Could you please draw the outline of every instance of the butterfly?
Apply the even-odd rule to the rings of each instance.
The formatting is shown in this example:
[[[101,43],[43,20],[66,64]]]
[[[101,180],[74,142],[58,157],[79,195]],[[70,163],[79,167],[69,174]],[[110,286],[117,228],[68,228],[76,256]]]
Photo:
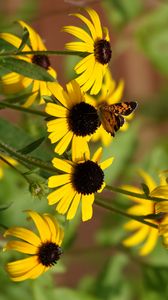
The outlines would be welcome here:
[[[114,137],[115,136],[115,132],[119,130],[123,125],[125,121],[124,117],[122,116],[127,116],[131,114],[136,108],[138,104],[136,103],[138,102],[131,101],[129,102],[125,102],[109,105],[105,102],[101,103],[98,108],[98,112],[100,120],[101,123],[104,129]]]

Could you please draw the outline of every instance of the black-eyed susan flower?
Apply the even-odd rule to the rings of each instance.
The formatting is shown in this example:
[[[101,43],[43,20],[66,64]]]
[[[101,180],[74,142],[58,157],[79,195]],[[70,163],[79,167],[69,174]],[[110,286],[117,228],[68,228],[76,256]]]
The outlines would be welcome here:
[[[34,211],[28,211],[28,215],[33,221],[38,231],[38,235],[32,231],[28,229],[21,227],[13,227],[9,229],[5,232],[4,236],[12,236],[20,239],[21,241],[16,240],[8,241],[4,249],[5,250],[14,250],[29,255],[29,257],[8,263],[6,267],[7,271],[9,275],[13,281],[22,281],[28,279],[34,279],[36,278],[45,272],[55,264],[56,264],[60,257],[62,253],[61,246],[64,235],[64,233],[53,216],[49,214],[39,214]]]
[[[98,94],[101,88],[104,75],[112,54],[109,36],[108,29],[104,27],[102,28],[100,20],[98,15],[94,9],[88,8],[86,10],[90,18],[91,19],[87,19],[84,15],[78,13],[73,15],[81,20],[87,27],[89,33],[85,30],[81,28],[74,26],[67,26],[63,27],[64,31],[71,34],[81,40],[81,41],[70,42],[66,44],[67,50],[83,52],[85,56],[75,67],[75,72],[79,75],[76,80],[85,92],[90,90],[90,94]]]
[[[31,85],[31,90],[32,94],[29,96],[24,104],[25,107],[32,105],[37,98],[40,104],[44,102],[42,95],[50,96],[51,94],[47,87],[46,81],[35,80],[21,75],[14,72],[11,72],[1,77],[1,81],[2,91],[5,94],[12,94],[17,93],[22,91],[26,88]],[[43,42],[38,33],[33,30],[29,25],[22,21],[18,21],[22,28],[26,28],[29,33],[29,39],[30,45],[26,44],[22,50],[23,51],[45,51],[46,48]],[[50,60],[49,60],[48,56],[44,55],[28,54],[30,55],[26,55],[18,56],[16,57],[31,63],[33,63],[47,70],[47,71],[52,77],[56,78],[56,73],[53,68],[51,68]],[[18,49],[21,43],[21,39],[19,37],[9,33],[1,33],[0,38],[4,40],[13,46],[14,50]]]
[[[7,165],[9,164],[5,163],[0,157],[0,179],[3,177],[4,173],[3,169],[9,166]],[[2,159],[3,158],[12,165],[14,166],[17,165],[17,161],[10,157],[5,155],[1,155]]]
[[[114,158],[110,158],[99,164],[102,152],[102,148],[99,148],[93,155],[92,159],[90,159],[90,154],[84,157],[80,160],[71,161],[54,158],[52,162],[55,168],[56,168],[62,172],[62,174],[56,175],[50,177],[48,183],[49,188],[56,188],[56,190],[49,194],[48,199],[49,206],[57,203],[56,210],[61,214],[66,214],[66,218],[69,220],[75,216],[77,209],[81,202],[82,216],[82,220],[86,221],[92,218],[93,210],[92,206],[94,201],[96,191],[97,192],[101,192],[105,186],[104,178],[104,174],[103,170],[110,166]]]
[[[57,143],[55,148],[55,152],[61,155],[65,152],[71,142],[72,144],[72,159],[79,158],[83,157],[83,153],[88,154],[89,152],[88,144],[87,143],[91,136],[97,129],[100,125],[99,117],[96,109],[94,106],[87,103],[85,101],[84,95],[80,88],[79,84],[74,80],[66,84],[67,92],[57,83],[48,82],[48,87],[52,93],[55,97],[60,103],[47,103],[45,111],[50,115],[53,116],[53,120],[48,121],[47,124],[48,132],[50,132],[49,137],[52,143]]]
[[[122,95],[123,97],[124,81],[122,80],[121,79],[117,87],[116,83],[111,74],[109,68],[107,68],[102,85],[100,92],[97,98],[94,97],[86,93],[85,96],[86,101],[90,104],[97,108],[103,103],[105,102],[109,105],[114,104],[121,101]],[[105,131],[102,124],[92,136],[91,141],[95,142],[99,140],[106,146],[108,146],[111,142],[113,138],[109,133]],[[121,130],[125,131],[128,127],[128,123],[126,121],[123,126],[122,125]],[[131,119],[129,118],[133,115],[132,114],[129,116],[125,117],[126,120]]]
[[[161,217],[158,224],[159,230],[159,236],[160,234],[163,238],[163,243],[167,249],[168,247],[168,201],[160,201],[162,202],[157,202],[155,206],[156,213],[161,215]],[[152,195],[158,197],[163,198],[168,200],[168,184],[167,179],[165,176],[161,176],[162,180],[161,185],[155,188]]]
[[[131,220],[124,225],[124,228],[132,233],[130,236],[123,241],[124,246],[131,247],[139,245],[140,249],[139,250],[139,254],[143,256],[149,254],[154,248],[157,242],[159,234],[158,233],[158,229],[156,229],[152,227],[145,224],[139,222],[135,220]],[[156,212],[156,203],[153,201],[148,200],[129,196],[129,199],[133,201],[135,205],[129,208],[127,212],[131,214],[140,216],[141,215],[148,215],[155,214]],[[149,188],[149,195],[152,196],[159,196],[155,194],[155,189],[157,188],[157,184],[152,178],[150,175],[143,171],[140,171],[140,174],[148,188]],[[144,194],[144,191],[136,187],[132,186],[124,186],[124,190],[125,189],[132,192]],[[159,221],[161,220],[156,218],[155,220],[153,219],[154,220],[149,219],[150,222],[158,225]]]

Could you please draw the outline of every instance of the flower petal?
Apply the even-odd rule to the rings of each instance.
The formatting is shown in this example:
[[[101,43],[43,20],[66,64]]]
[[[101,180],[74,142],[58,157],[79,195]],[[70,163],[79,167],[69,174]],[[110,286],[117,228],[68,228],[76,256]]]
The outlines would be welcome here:
[[[34,211],[27,211],[28,215],[31,217],[35,224],[40,235],[41,241],[43,242],[50,241],[51,234],[49,229],[45,221],[46,220],[43,220],[42,216]]]
[[[139,252],[140,255],[145,256],[143,255],[148,255],[154,248],[156,245],[158,238],[158,230],[154,228],[151,228],[150,232],[147,239],[144,244],[141,248]]]
[[[19,238],[37,247],[41,244],[41,240],[40,239],[36,234],[29,230],[21,227],[14,227],[12,228],[11,228],[5,231],[4,235],[5,237],[9,235],[12,236]]]
[[[149,226],[145,225],[143,226],[135,233],[126,239],[122,242],[123,244],[124,245],[128,247],[136,246],[137,245],[144,241],[147,236],[149,233]]]
[[[71,175],[69,174],[63,174],[61,175],[56,175],[49,177],[48,183],[48,187],[51,188],[57,187],[68,183],[71,181]]]
[[[73,219],[76,213],[77,209],[79,205],[79,203],[81,199],[81,194],[76,193],[76,194],[70,207],[67,214],[67,220],[69,220]]]
[[[60,246],[62,242],[64,234],[63,230],[60,227],[56,220],[52,215],[48,214],[44,214],[43,216],[48,225],[49,229],[50,227],[51,235],[51,241],[54,243],[56,243],[56,245]]]
[[[71,174],[73,169],[70,163],[66,161],[55,157],[52,161],[53,166],[59,170],[60,170],[67,173]]]
[[[47,103],[45,110],[48,114],[56,117],[63,118],[67,117],[67,109],[65,107],[52,103]]]
[[[37,254],[38,249],[39,248],[28,243],[20,241],[9,241],[6,245],[4,250],[14,250],[22,253],[31,254]]]
[[[72,161],[76,162],[80,161],[84,160],[82,159],[89,160],[90,158],[90,153],[88,144],[86,140],[86,137],[78,136],[74,135],[72,141]]]
[[[73,136],[73,132],[71,131],[69,131],[60,141],[55,148],[55,150],[54,151],[60,155],[63,154],[69,145],[71,141]]]
[[[81,197],[82,203],[82,220],[85,221],[86,221],[92,218],[93,213],[93,209],[92,207],[94,200],[94,194],[90,194],[92,195],[82,195],[82,199]]]
[[[114,157],[113,157],[111,158],[110,158],[101,163],[99,163],[99,165],[101,168],[103,170],[109,167],[112,163],[114,159]]]

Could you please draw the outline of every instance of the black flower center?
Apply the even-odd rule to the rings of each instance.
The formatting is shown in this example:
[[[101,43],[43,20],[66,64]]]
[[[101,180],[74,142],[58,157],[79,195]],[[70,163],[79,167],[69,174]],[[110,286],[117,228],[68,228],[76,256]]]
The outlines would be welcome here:
[[[91,194],[97,192],[101,187],[103,183],[104,178],[104,174],[102,170],[97,163],[89,160],[83,163],[80,163],[75,166],[74,172],[72,176],[72,183],[74,187],[77,192],[82,194],[85,195]]]
[[[99,63],[103,64],[103,65],[108,63],[110,61],[112,54],[112,52],[111,47],[109,42],[104,39],[102,39],[97,41],[96,41],[94,45],[94,54],[96,59]]]
[[[32,59],[32,63],[33,63],[40,66],[45,69],[46,69],[47,71],[50,66],[51,65],[49,60],[48,56],[44,55],[34,55]]]
[[[100,125],[99,117],[97,113],[97,110],[91,105],[84,102],[82,102],[77,104],[72,107],[69,113],[68,120],[70,130],[72,130],[74,134],[75,134],[78,136],[83,136],[83,137],[87,135],[93,134]]]
[[[61,254],[62,254],[62,250],[61,247],[60,247],[54,243],[50,242],[45,242],[39,249],[38,256],[40,263],[47,267],[56,264],[59,259]]]

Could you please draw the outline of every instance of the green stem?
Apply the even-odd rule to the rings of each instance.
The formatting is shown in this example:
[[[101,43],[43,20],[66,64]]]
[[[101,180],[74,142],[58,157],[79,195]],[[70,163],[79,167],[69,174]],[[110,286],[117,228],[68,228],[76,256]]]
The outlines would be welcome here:
[[[32,183],[31,182],[25,174],[23,173],[8,161],[3,157],[0,155],[0,160],[1,160],[8,165],[18,173],[25,179],[28,184]]]
[[[105,203],[105,202],[101,200],[96,197],[95,202],[93,203],[97,204],[97,205],[109,210],[116,213],[124,216],[135,220],[144,224],[152,227],[157,229],[159,227],[155,224],[144,220],[143,217],[137,216],[130,214],[129,214],[118,209],[113,207],[108,203]]]
[[[0,109],[1,107],[4,108],[10,108],[15,110],[22,111],[28,113],[37,115],[45,117],[48,117],[48,114],[42,111],[40,111],[28,108],[14,104],[13,104],[6,102],[2,102],[1,100],[0,105]]]
[[[146,200],[150,200],[158,202],[164,201],[168,201],[168,199],[155,197],[149,195],[137,193],[132,192],[119,188],[114,187],[112,186],[108,186],[107,184],[106,188],[111,191],[119,193],[130,196],[140,198]]]
[[[4,56],[2,57],[9,56],[13,56],[30,55],[74,55],[78,56],[83,57],[85,56],[83,52],[75,51],[70,51],[64,50],[66,51],[48,50],[50,51],[11,51],[0,53],[0,56]]]
[[[9,154],[16,159],[17,159],[21,162],[35,166],[45,170],[48,171],[52,172],[57,173],[56,169],[50,164],[39,159],[34,158],[30,156],[24,155],[19,152],[15,149],[6,144],[2,141],[0,141],[0,148],[1,148],[7,152]]]

